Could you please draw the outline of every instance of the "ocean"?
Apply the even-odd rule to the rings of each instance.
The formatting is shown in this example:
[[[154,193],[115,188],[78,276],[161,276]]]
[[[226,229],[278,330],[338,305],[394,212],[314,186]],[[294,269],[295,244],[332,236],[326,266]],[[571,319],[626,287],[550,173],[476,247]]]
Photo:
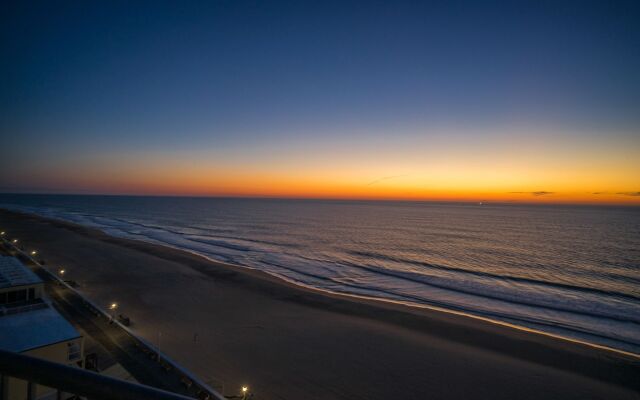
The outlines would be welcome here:
[[[216,260],[264,271],[294,283],[327,291],[396,302],[418,307],[437,307],[640,354],[640,207],[624,207],[367,201],[105,196],[29,195],[0,194],[0,207],[64,220],[99,229],[113,236],[141,240],[185,250]]]

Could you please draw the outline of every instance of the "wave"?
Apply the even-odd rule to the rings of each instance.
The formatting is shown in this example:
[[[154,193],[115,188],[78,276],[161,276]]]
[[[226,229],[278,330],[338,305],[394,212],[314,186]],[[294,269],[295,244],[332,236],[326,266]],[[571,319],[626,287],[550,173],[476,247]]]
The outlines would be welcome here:
[[[426,279],[424,275],[415,273],[392,271],[387,269],[374,267],[360,264],[350,264],[351,267],[364,269],[371,272],[430,286],[453,291],[467,295],[471,295],[494,300],[505,301],[514,304],[529,306],[556,311],[560,311],[574,314],[600,318],[621,322],[628,322],[640,324],[640,318],[623,318],[614,314],[600,313],[584,311],[574,308],[556,306],[545,304],[539,301],[534,301],[530,297],[529,301],[519,300],[517,296],[497,295],[490,293],[473,290],[464,289],[459,282],[452,282],[448,284],[437,283],[432,280]],[[424,301],[424,298],[419,298]]]
[[[595,288],[573,285],[545,280],[538,280],[529,278],[506,275],[499,275],[481,271],[477,271],[454,267],[395,257],[374,252],[366,251],[349,251],[349,254],[407,264],[446,271],[457,272],[475,276],[492,278],[497,280],[524,283],[534,285],[538,285],[582,292],[593,293],[605,296],[640,301],[640,296],[637,296]]]
[[[546,327],[555,330],[559,328],[576,333],[580,333],[606,340],[613,341],[630,346],[640,346],[640,341],[635,341],[622,337],[617,337],[599,333],[595,331],[556,321],[552,323],[545,319],[531,315],[515,315],[511,313],[491,311],[492,312],[484,312],[472,307],[466,307],[423,297],[422,296],[405,294],[400,295],[395,292],[378,288],[363,287],[359,284],[340,281],[341,286],[349,287],[357,290],[358,294],[366,294],[374,298],[382,300],[386,299],[400,301],[408,305],[427,305],[460,312],[471,315],[475,315],[523,326],[537,328]],[[618,322],[640,324],[640,320],[634,321],[599,315],[579,312],[569,309],[546,307],[524,302],[509,301],[509,303],[516,305],[532,306],[549,309],[549,310],[566,312],[572,314],[596,318],[602,318]],[[332,278],[299,270],[288,266],[271,262],[264,263],[316,280],[331,282],[336,282]],[[460,293],[501,301],[505,301],[505,299],[481,295],[477,293],[456,290]],[[330,291],[345,294],[355,294],[352,292],[335,288]],[[309,285],[308,281],[301,280],[297,282],[305,286]],[[450,290],[449,286],[441,288]],[[288,275],[284,277],[291,279]]]

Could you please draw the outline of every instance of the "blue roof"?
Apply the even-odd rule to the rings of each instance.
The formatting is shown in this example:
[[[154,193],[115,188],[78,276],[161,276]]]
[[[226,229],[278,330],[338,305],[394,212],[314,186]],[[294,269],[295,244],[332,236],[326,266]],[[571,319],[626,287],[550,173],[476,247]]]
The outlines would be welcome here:
[[[79,332],[59,313],[48,305],[44,308],[19,313],[0,316],[0,349],[15,352],[22,352],[41,347],[57,343],[74,339],[80,337]]]
[[[35,284],[42,283],[42,280],[32,271],[27,267],[23,265],[21,261],[14,257],[0,256],[0,288],[4,288],[16,286],[30,285]]]

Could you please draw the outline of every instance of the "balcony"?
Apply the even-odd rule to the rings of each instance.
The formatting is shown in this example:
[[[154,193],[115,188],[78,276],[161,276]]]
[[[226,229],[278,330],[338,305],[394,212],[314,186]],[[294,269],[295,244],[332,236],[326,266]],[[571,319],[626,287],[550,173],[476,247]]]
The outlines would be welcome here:
[[[35,393],[36,384],[56,389],[56,398],[61,399],[73,395],[79,396],[93,400],[110,400],[114,399],[131,400],[193,400],[193,398],[147,386],[116,379],[78,368],[71,367],[24,355],[0,350],[0,398],[6,399],[7,383],[7,376],[27,381],[27,400],[36,400]],[[222,399],[221,395],[218,400]]]

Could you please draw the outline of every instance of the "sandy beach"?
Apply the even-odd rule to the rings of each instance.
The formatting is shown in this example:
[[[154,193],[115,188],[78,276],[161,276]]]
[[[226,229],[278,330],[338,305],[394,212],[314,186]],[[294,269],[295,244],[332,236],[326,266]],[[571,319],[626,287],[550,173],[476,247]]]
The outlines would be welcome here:
[[[147,243],[111,237],[99,231],[64,222],[0,210],[0,227],[12,238],[18,238],[26,250],[37,249],[50,269],[65,268],[67,277],[79,283],[79,290],[99,304],[119,303],[121,312],[130,317],[135,331],[225,394],[237,394],[241,385],[249,385],[257,399],[381,399],[385,398],[430,399],[490,398],[495,399],[583,398],[640,399],[640,359],[634,357],[448,313],[327,294],[295,286],[260,272],[214,262],[186,252]]]

